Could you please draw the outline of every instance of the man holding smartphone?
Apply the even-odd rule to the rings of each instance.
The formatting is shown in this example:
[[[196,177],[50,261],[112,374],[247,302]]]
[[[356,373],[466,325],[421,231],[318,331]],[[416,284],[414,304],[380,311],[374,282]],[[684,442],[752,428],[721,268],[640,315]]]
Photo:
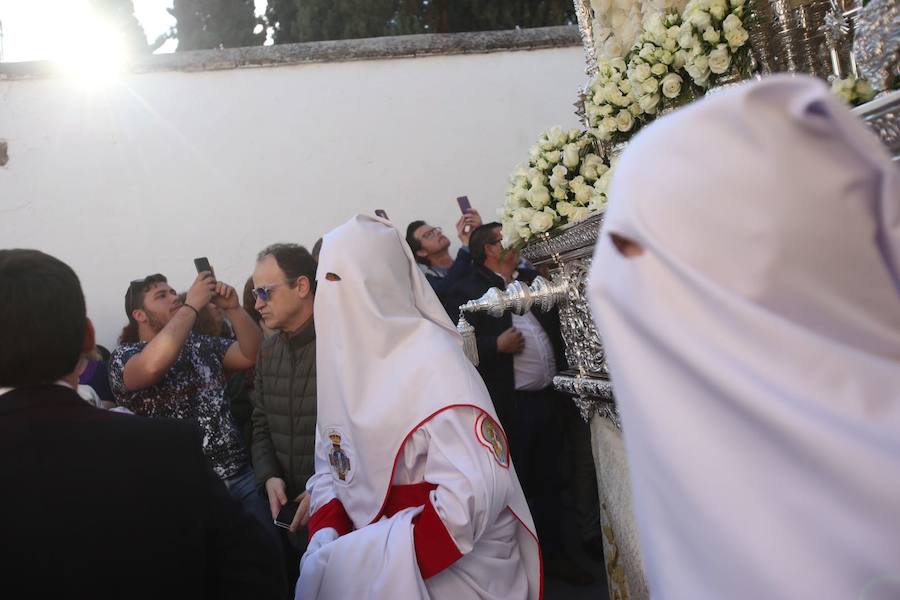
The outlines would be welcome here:
[[[450,240],[443,234],[441,227],[434,227],[422,220],[413,221],[407,227],[406,240],[412,250],[417,263],[439,298],[451,288],[456,281],[465,276],[473,267],[468,249],[469,238],[472,231],[483,223],[479,213],[469,205],[466,196],[459,199],[462,214],[456,225],[457,236],[462,245],[454,260],[449,253]]]
[[[245,370],[253,366],[262,338],[260,329],[240,306],[236,292],[230,285],[216,281],[211,271],[204,270],[198,274],[182,303],[163,275],[158,274],[130,282],[125,295],[125,307],[129,322],[123,330],[119,346],[112,352],[109,369],[111,389],[118,403],[140,416],[182,419],[197,424],[202,434],[203,450],[213,469],[234,497],[263,524],[273,540],[277,539],[268,509],[257,491],[247,449],[225,399],[225,372]],[[191,332],[199,313],[210,302],[224,311],[232,324],[236,340],[201,335]]]

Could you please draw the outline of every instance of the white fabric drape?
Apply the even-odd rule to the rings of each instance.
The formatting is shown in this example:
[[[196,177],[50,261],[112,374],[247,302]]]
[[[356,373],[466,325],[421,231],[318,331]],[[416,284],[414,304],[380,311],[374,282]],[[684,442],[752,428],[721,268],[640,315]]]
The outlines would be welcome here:
[[[654,598],[724,599],[795,598],[833,599],[898,597],[900,570],[900,292],[900,190],[897,171],[875,136],[816,79],[780,76],[724,91],[660,119],[630,142],[614,173],[604,228],[597,245],[589,283],[592,311],[600,324],[622,421],[633,486],[636,516],[649,584]],[[609,234],[619,234],[644,248],[641,255],[627,257],[616,251]]]

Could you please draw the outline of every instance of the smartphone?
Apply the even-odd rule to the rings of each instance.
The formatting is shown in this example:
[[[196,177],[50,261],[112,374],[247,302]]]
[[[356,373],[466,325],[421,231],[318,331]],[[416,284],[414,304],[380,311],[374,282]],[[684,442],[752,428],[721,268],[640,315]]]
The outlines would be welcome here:
[[[198,274],[204,271],[213,272],[207,257],[201,257],[199,258],[195,258],[193,261]]]
[[[386,212],[382,209],[377,209],[374,211],[376,215],[384,219],[389,220],[389,218]]]
[[[461,196],[456,198],[460,209],[463,214],[465,214],[471,210],[471,205],[469,200],[467,196]]]
[[[284,505],[275,519],[274,524],[279,527],[286,529],[289,529],[290,525],[294,518],[299,507],[299,502],[292,501]]]

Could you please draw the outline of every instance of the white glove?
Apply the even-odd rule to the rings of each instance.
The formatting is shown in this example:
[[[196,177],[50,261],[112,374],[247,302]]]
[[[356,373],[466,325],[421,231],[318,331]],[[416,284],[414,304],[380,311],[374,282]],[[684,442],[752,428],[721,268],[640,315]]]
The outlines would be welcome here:
[[[300,561],[300,571],[302,571],[304,562],[308,556],[310,556],[323,547],[339,538],[339,535],[336,529],[330,527],[326,527],[317,531],[310,539],[307,548]]]

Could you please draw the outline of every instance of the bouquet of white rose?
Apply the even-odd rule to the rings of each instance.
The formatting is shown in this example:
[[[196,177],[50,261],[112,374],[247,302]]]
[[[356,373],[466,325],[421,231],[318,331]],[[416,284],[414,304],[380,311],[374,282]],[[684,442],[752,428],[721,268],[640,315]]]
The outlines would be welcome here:
[[[639,125],[637,119],[643,112],[633,93],[633,84],[628,78],[626,61],[620,57],[609,61],[601,61],[598,66],[598,71],[585,92],[585,114],[591,129],[590,133],[601,141],[619,142],[629,138],[636,130]]]
[[[749,76],[749,52],[738,52],[748,42],[749,34],[744,27],[745,0],[690,0],[682,13],[678,44],[679,48],[675,54],[675,63],[682,65],[695,84],[704,88],[714,83],[719,77],[735,69]]]
[[[522,247],[532,237],[558,226],[583,220],[592,214],[604,210],[606,203],[606,191],[611,175],[610,167],[597,155],[592,152],[592,141],[586,132],[576,129],[567,132],[556,126],[544,134],[530,152],[529,166],[518,166],[511,176],[504,207],[498,211],[502,225],[503,247]]]
[[[682,24],[680,15],[675,13],[653,15],[645,22],[643,32],[636,42],[628,61],[628,76],[634,98],[645,115],[654,115],[662,108],[673,108],[693,99],[692,91],[679,73],[684,65],[680,62],[678,54],[678,42]]]

